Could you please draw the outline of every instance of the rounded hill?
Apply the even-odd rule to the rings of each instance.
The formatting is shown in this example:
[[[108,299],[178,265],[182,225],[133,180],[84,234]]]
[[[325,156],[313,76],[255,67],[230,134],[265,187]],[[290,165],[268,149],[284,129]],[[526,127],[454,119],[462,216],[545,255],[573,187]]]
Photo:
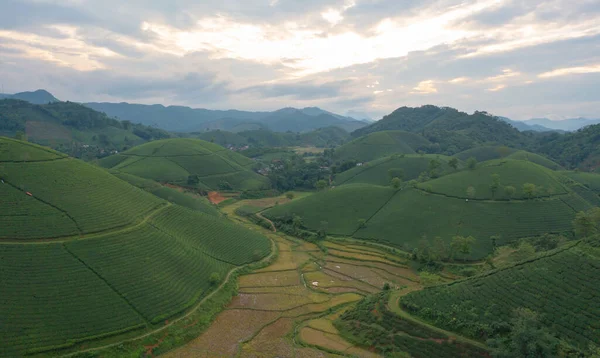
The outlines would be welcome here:
[[[393,154],[415,154],[419,148],[425,147],[431,144],[428,140],[417,134],[401,131],[383,131],[381,132],[374,132],[354,140],[335,149],[334,158],[339,161],[351,160],[355,160],[359,162],[368,162],[386,156]]]
[[[125,152],[102,159],[100,163],[103,167],[113,169],[121,172],[156,181],[184,186],[192,186],[207,190],[225,189],[242,190],[260,190],[269,188],[269,180],[251,170],[254,163],[251,159],[213,143],[195,139],[167,139],[147,143],[133,148]],[[190,176],[195,178],[190,182]]]
[[[559,180],[559,174],[539,165],[527,161],[504,159],[482,162],[473,170],[465,170],[423,183],[419,184],[419,188],[435,193],[451,197],[467,199],[527,199],[535,197],[548,197],[568,193]],[[527,184],[533,184],[532,191],[528,193]],[[515,189],[507,190],[507,186]],[[497,184],[494,189],[495,179]]]
[[[454,156],[459,159],[465,161],[471,158],[475,158],[476,160],[481,162],[496,159],[503,159],[501,158],[509,159],[529,161],[552,170],[560,170],[562,167],[558,164],[547,158],[541,155],[522,150],[511,148],[504,146],[480,146],[459,153]]]
[[[394,155],[375,160],[355,167],[340,174],[336,175],[335,181],[337,185],[342,185],[356,183],[361,183],[388,186],[393,177],[401,177],[402,180],[407,181],[418,178],[421,173],[430,171],[432,160],[440,165],[435,170],[441,175],[454,172],[456,170],[447,164],[451,157],[441,155],[416,155]],[[457,162],[457,168],[461,165]]]
[[[270,253],[270,243],[266,238],[223,219],[171,204],[114,176],[102,169],[30,144],[0,137],[0,238],[0,287],[4,288],[0,300],[0,334],[2,338],[0,356],[21,356],[71,348],[107,337],[126,334],[130,337],[154,329],[160,324],[187,311],[216,287],[209,277],[214,274],[222,279],[234,268],[260,259]],[[28,161],[14,161],[13,153],[26,152],[30,154]]]

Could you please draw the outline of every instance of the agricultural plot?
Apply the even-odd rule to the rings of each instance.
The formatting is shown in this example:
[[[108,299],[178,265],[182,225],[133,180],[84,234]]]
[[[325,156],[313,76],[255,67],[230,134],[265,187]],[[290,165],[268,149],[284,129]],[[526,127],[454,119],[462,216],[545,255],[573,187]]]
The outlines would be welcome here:
[[[250,168],[254,162],[250,159],[212,143],[193,139],[168,139],[146,143],[120,154],[101,160],[100,164],[106,168],[111,168],[122,172],[157,181],[195,187],[206,190],[217,189],[226,183],[236,190],[257,190],[268,189],[270,185],[266,178],[254,172]],[[198,182],[188,182],[189,176],[198,176]]]
[[[549,159],[537,154],[521,150],[515,152],[511,154],[506,157],[508,159],[529,161],[531,162],[547,168],[551,170],[561,170],[562,168],[560,165]]]
[[[429,171],[429,164],[432,159],[438,160],[441,164],[439,174],[442,175],[455,171],[446,164],[451,157],[432,155],[406,155],[404,156],[394,156],[382,158],[356,167],[337,175],[335,181],[337,185],[342,185],[356,183],[361,183],[385,186],[389,186],[393,175],[401,170],[404,175],[403,181],[408,181],[418,178],[421,173]]]
[[[568,171],[564,171],[560,173],[562,174],[584,185],[584,186],[597,193],[600,193],[600,174],[583,172]]]
[[[488,357],[486,350],[479,347],[457,341],[440,332],[406,319],[388,310],[386,306],[388,297],[386,293],[370,296],[358,303],[356,307],[343,313],[334,323],[335,328],[339,331],[342,337],[356,344],[385,355],[404,354],[419,358],[438,357]]]
[[[524,192],[523,186],[527,183],[535,184],[538,189],[531,195],[535,197],[543,197],[563,194],[567,193],[562,184],[558,181],[555,173],[539,165],[524,161],[506,160],[496,160],[480,164],[475,170],[465,170],[424,183],[419,184],[419,188],[428,190],[432,192],[452,197],[470,199],[510,199],[504,191],[504,186],[513,186],[516,190],[511,199],[526,199],[530,196]],[[495,194],[490,187],[493,181],[491,176],[495,174],[499,175],[499,186]],[[467,190],[470,186],[476,190],[470,196]]]
[[[383,242],[409,251],[418,246],[420,241],[425,237],[431,240],[436,237],[441,237],[448,245],[451,238],[456,235],[471,236],[477,238],[469,259],[481,259],[492,251],[491,236],[500,235],[499,245],[518,238],[535,236],[547,233],[559,233],[571,230],[575,211],[559,198],[548,200],[532,200],[516,202],[488,202],[468,201],[429,194],[413,190],[404,190],[397,195],[367,223],[366,227],[355,233],[354,237]]]
[[[145,326],[145,322],[116,292],[76,258],[71,255],[61,244],[44,244],[40,245],[0,245],[0,283],[2,290],[0,297],[0,332],[1,339],[0,356],[21,356],[28,352],[40,352],[54,348],[70,346],[80,340],[131,330]]]
[[[205,198],[198,195],[193,196],[176,189],[164,186],[152,180],[146,179],[129,174],[123,173],[116,171],[111,171],[111,173],[121,179],[126,181],[131,184],[149,192],[160,198],[181,206],[204,213],[215,216],[219,216],[218,210]]]
[[[56,161],[24,163],[7,163],[3,165],[3,175],[5,183],[0,188],[3,192],[13,191],[12,198],[17,199],[13,190],[9,189],[7,184],[20,189],[22,194],[12,207],[24,205],[33,198],[43,203],[34,205],[40,212],[30,211],[26,213],[32,218],[32,223],[28,225],[32,231],[24,230],[17,238],[37,239],[73,235],[73,223],[61,224],[65,219],[50,225],[50,231],[43,225],[36,225],[37,220],[43,220],[50,210],[46,206],[50,206],[56,211],[55,216],[67,215],[82,234],[91,233],[121,227],[138,221],[164,203],[159,199],[114,177],[103,170],[73,159]],[[0,237],[5,237],[4,228],[0,226]],[[52,231],[52,227],[58,228]],[[30,197],[26,193],[31,193]]]
[[[404,308],[437,325],[479,339],[484,339],[497,333],[493,330],[494,323],[509,322],[513,311],[518,308],[527,308],[538,313],[542,319],[542,323],[555,335],[576,347],[586,351],[591,344],[600,345],[600,309],[597,299],[600,295],[600,258],[597,245],[593,248],[589,243],[581,242],[542,255],[527,261],[465,280],[408,294],[401,299],[401,304]]]
[[[375,132],[359,138],[341,146],[335,149],[334,155],[335,159],[340,161],[351,160],[356,160],[360,162],[368,162],[386,156],[394,154],[413,154],[421,147],[426,146],[431,144],[428,140],[418,134],[401,131],[383,131],[381,132]]]
[[[44,147],[31,143],[24,142],[4,137],[0,137],[0,176],[2,175],[1,164],[14,162],[19,163],[37,161],[50,161],[65,158],[66,155]]]
[[[513,148],[504,147],[498,146],[479,146],[456,154],[455,157],[463,161],[465,161],[471,158],[475,158],[478,162],[482,162],[497,159],[503,158],[518,151]]]
[[[297,215],[302,218],[304,226],[311,229],[318,230],[324,225],[329,233],[343,235],[350,235],[359,228],[359,219],[367,220],[393,196],[395,191],[391,188],[359,184],[355,184],[332,189],[324,193],[293,201],[288,204],[279,206],[265,211],[263,215],[273,220],[277,221],[286,216]]]

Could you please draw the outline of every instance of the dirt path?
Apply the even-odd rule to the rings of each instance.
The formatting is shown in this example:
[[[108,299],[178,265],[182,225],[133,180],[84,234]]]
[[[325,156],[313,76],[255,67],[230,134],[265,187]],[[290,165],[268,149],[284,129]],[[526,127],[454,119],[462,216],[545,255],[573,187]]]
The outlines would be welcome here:
[[[219,192],[215,191],[212,191],[208,193],[208,198],[211,203],[217,205],[226,200],[227,200],[227,198],[221,195]]]
[[[265,217],[260,213],[257,213],[256,216],[263,220],[267,221],[271,226],[273,232],[277,232],[276,226],[274,224],[271,220]]]

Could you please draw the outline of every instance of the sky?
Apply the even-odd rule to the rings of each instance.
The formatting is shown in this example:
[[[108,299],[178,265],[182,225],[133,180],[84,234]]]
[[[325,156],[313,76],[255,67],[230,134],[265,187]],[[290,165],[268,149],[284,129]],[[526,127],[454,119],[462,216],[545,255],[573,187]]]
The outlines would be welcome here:
[[[6,94],[43,88],[62,100],[85,102],[97,101],[176,105],[216,109],[271,110],[286,107],[318,106],[337,113],[378,119],[400,107],[430,104],[453,107],[468,112],[479,110],[520,120],[536,117],[559,119],[578,117],[600,118],[600,0],[418,0],[228,0],[210,1],[184,0],[0,0],[0,83]]]

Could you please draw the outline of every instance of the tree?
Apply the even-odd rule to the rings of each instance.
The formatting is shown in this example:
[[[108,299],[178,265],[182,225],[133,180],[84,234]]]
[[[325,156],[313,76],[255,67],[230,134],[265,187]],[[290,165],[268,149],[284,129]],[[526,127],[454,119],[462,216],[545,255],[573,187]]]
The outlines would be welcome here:
[[[457,170],[458,164],[458,159],[453,157],[448,161],[448,165],[454,170]]]
[[[293,200],[295,196],[294,193],[290,192],[289,192],[285,194],[286,198],[289,200]]]
[[[472,199],[476,197],[476,190],[473,186],[469,186],[466,191],[468,197]]]
[[[471,157],[467,160],[467,167],[471,170],[477,169],[476,168],[478,163],[476,159],[477,158]]]
[[[401,179],[399,180],[404,180],[405,174],[404,169],[400,168],[392,168],[388,170],[388,175],[390,179],[397,178]]]
[[[301,217],[295,214],[294,214],[292,218],[292,224],[294,232],[297,233],[299,229],[303,226],[303,222]]]
[[[359,219],[358,221],[358,225],[359,229],[365,228],[366,226],[366,220],[364,219]]]
[[[385,284],[384,282],[383,289],[385,291],[389,291],[391,288],[390,284],[386,282]]]
[[[600,208],[594,208],[587,212],[580,211],[576,216],[573,222],[574,230],[577,237],[581,238],[590,236],[598,232],[598,229],[600,225]]]
[[[226,181],[222,181],[218,184],[218,188],[221,190],[233,190],[233,186],[228,182]]]
[[[495,195],[498,190],[500,187],[500,177],[498,174],[494,174],[490,177],[492,177],[492,182],[490,185],[490,190],[492,193],[492,197],[495,198]]]
[[[464,259],[472,252],[472,248],[476,240],[471,236],[466,237],[462,236],[453,236],[450,246],[453,252],[453,256],[457,253],[461,253]]]
[[[321,221],[319,230],[317,232],[317,238],[322,240],[326,238],[326,234],[328,230],[328,225],[330,224],[326,221]]]
[[[526,183],[524,184],[523,185],[523,191],[529,200],[530,199],[534,197],[537,189],[535,184],[530,183]]]
[[[187,180],[187,184],[193,186],[195,186],[199,184],[200,180],[199,181],[199,176],[195,174],[191,175],[189,175]]]
[[[510,199],[514,196],[516,192],[516,188],[513,186],[505,186],[504,189],[504,191],[509,200]]]
[[[437,178],[439,175],[439,170],[438,170],[441,165],[440,161],[436,159],[431,159],[429,162],[429,176],[432,178]]]
[[[132,122],[128,120],[125,120],[120,123],[122,123],[123,129],[127,130],[129,131],[132,127]]]
[[[391,184],[394,189],[398,189],[400,188],[402,184],[402,180],[400,178],[396,177],[391,180]]]
[[[221,277],[219,273],[217,272],[213,272],[209,277],[209,283],[214,286],[214,285],[218,284],[221,280]]]
[[[499,235],[494,235],[490,237],[490,238],[492,245],[493,250],[496,250],[498,246],[498,242],[501,240],[501,236]]]
[[[519,308],[514,311],[511,323],[511,330],[507,336],[488,340],[488,344],[492,349],[492,356],[496,358],[524,358],[553,357],[557,356],[560,343],[558,339],[551,335],[540,321],[537,313],[525,308]]]
[[[320,179],[322,180],[318,180],[315,184],[316,189],[319,191],[321,191],[327,188],[328,186],[328,184],[326,180]]]

